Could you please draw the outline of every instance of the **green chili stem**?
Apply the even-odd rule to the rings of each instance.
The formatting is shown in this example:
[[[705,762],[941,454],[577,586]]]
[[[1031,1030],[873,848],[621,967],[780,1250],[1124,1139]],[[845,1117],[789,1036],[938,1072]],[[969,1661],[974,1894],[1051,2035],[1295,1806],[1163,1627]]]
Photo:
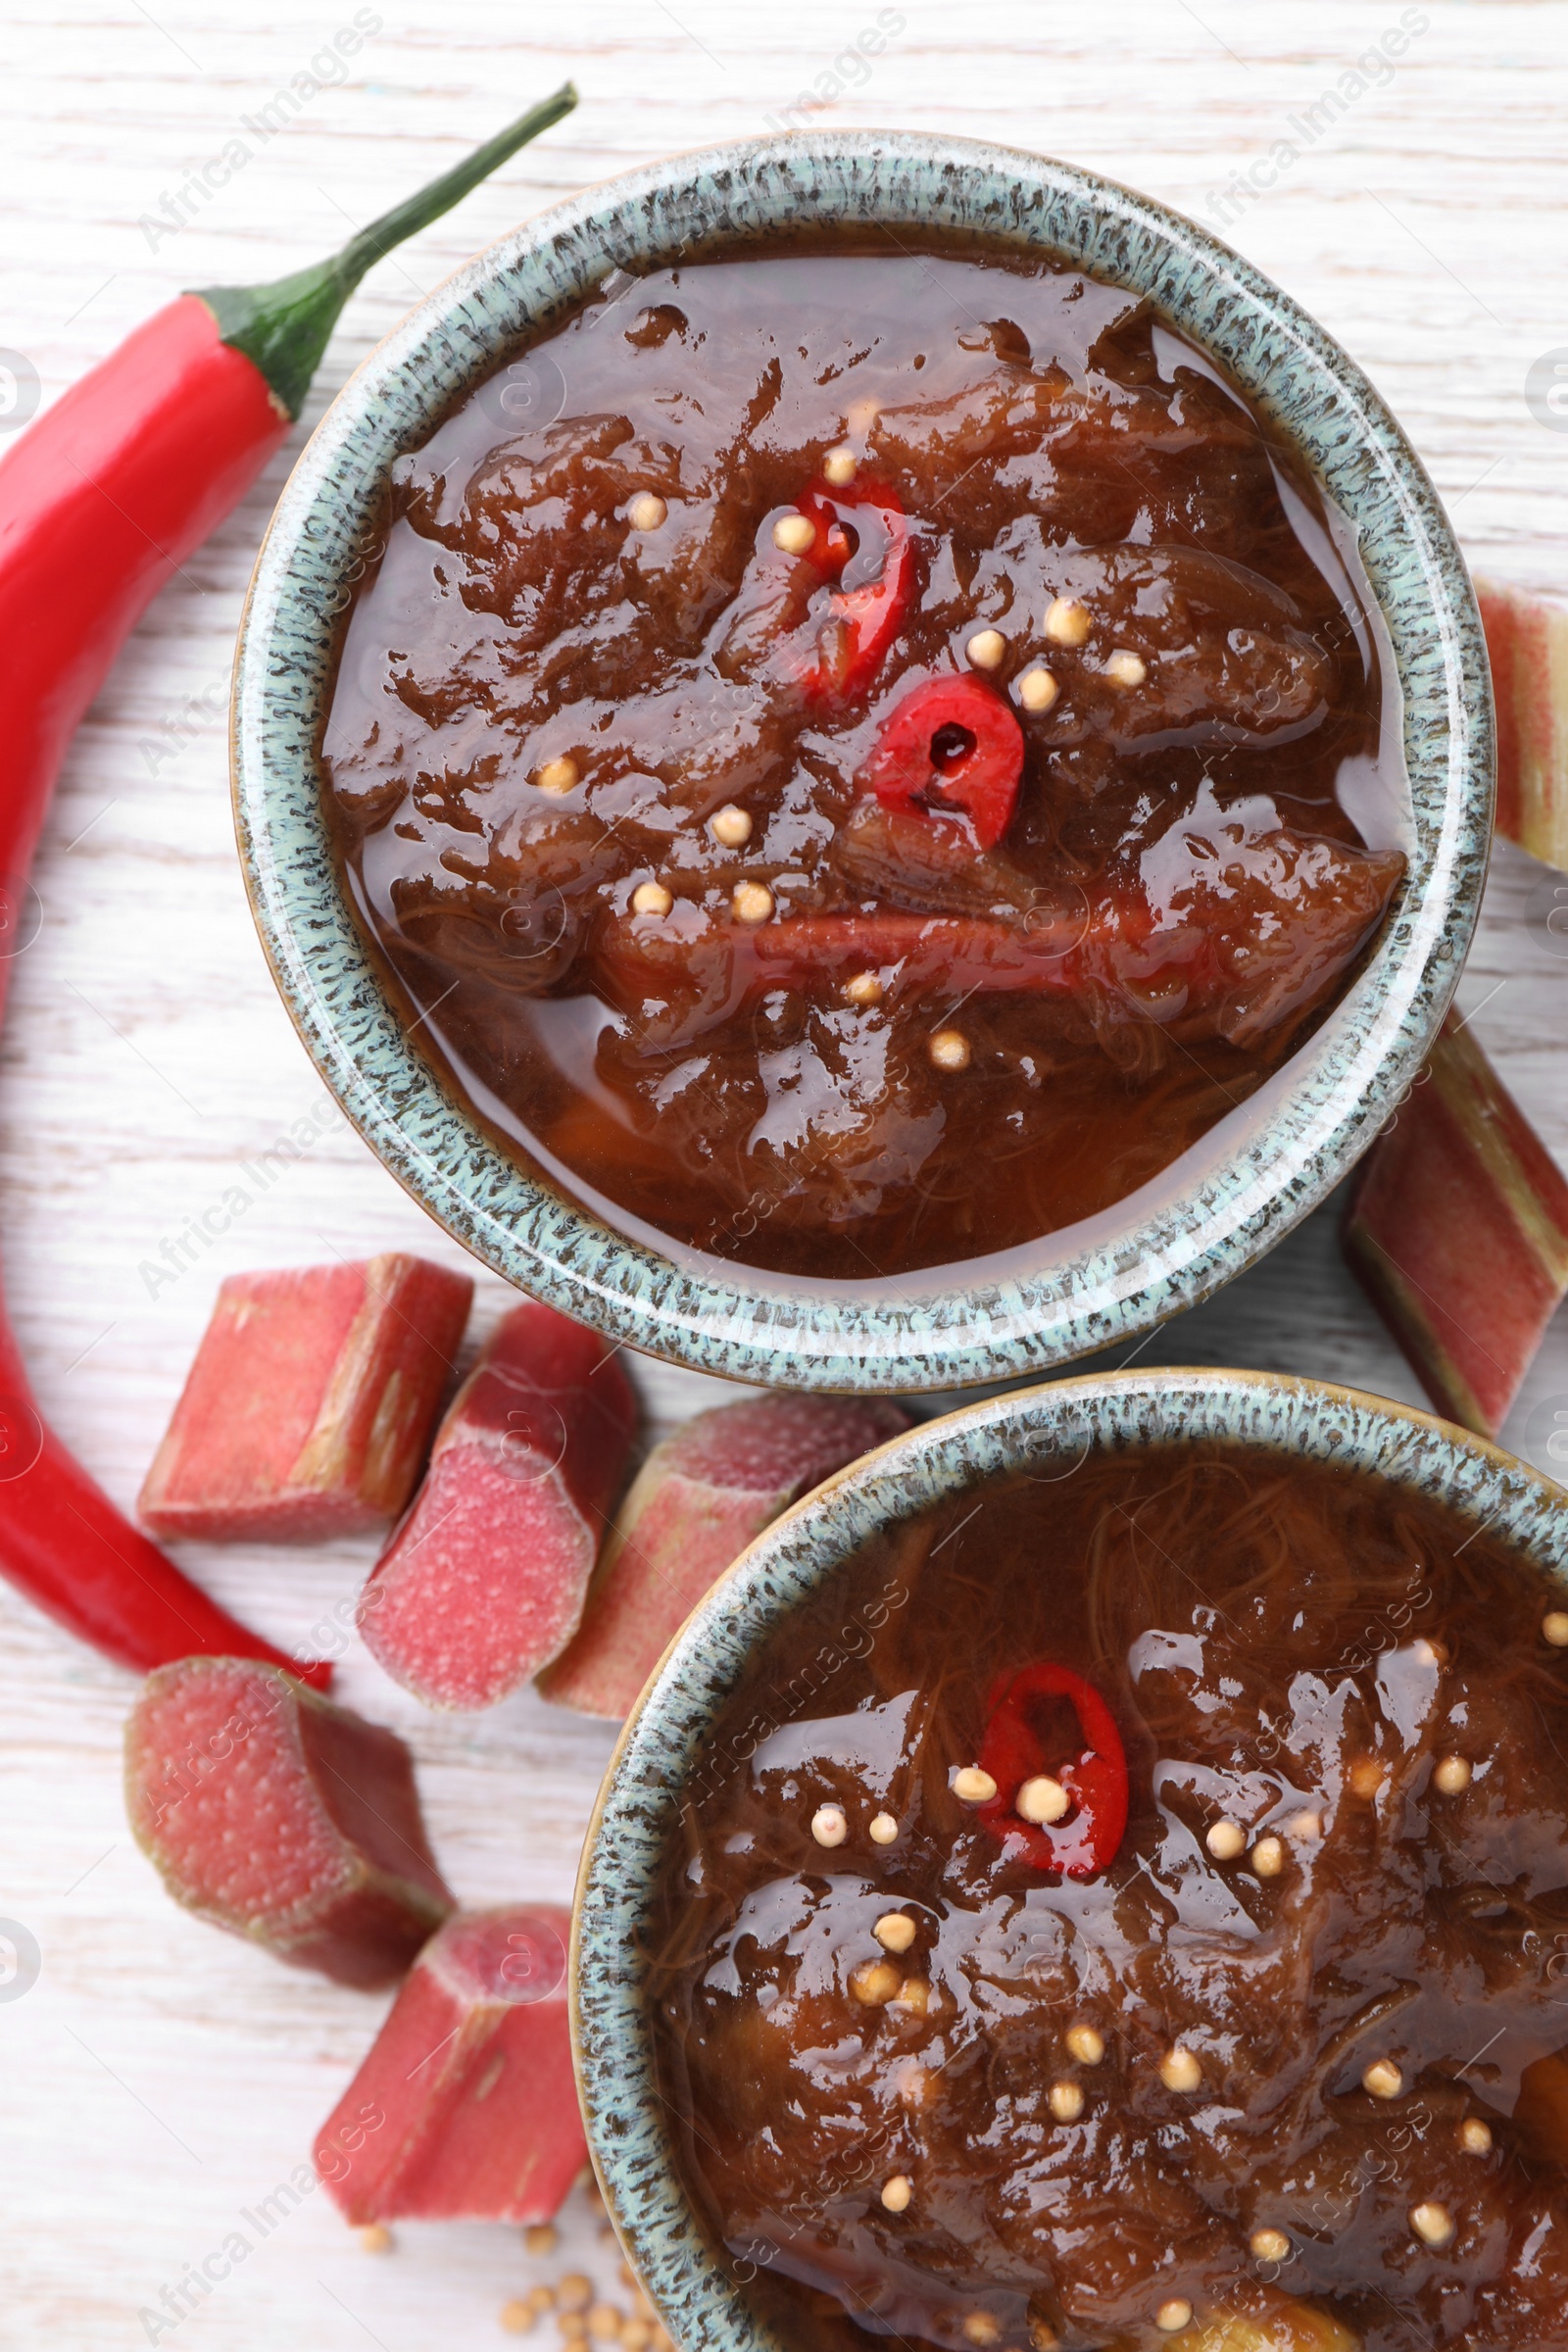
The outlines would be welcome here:
[[[252,359],[289,417],[296,418],[342,307],[368,270],[393,248],[449,210],[516,150],[568,114],[577,105],[577,91],[569,81],[462,162],[362,230],[337,254],[303,270],[260,286],[194,290],[216,318],[221,340]]]

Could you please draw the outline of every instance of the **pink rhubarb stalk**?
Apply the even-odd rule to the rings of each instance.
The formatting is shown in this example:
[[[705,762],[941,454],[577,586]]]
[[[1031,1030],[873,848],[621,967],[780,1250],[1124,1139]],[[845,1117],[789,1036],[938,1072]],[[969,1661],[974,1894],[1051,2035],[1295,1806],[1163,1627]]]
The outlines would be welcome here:
[[[1342,1230],[1346,1254],[1441,1413],[1486,1437],[1497,1435],[1568,1282],[1568,1184],[1471,1035],[1448,1017],[1424,1074],[1362,1164]]]
[[[1553,866],[1568,869],[1568,603],[1503,585],[1477,580],[1476,587],[1493,671],[1497,728],[1497,830],[1533,856]]]
[[[620,1489],[636,1421],[636,1400],[619,1356],[597,1335],[539,1304],[525,1302],[500,1323],[438,1431],[425,1481],[362,1594],[358,1620],[368,1647],[394,1679],[432,1706],[474,1710],[492,1705],[558,1655],[577,1628],[608,1513]]]
[[[156,1535],[216,1541],[311,1542],[386,1527],[404,1507],[420,1472],[431,1429],[469,1310],[472,1279],[410,1255],[391,1253],[355,1263],[241,1274],[225,1279],[171,1423],[141,1491],[138,1515]]]
[[[566,1989],[570,1913],[563,1908],[521,1906],[457,1915],[422,1951],[355,2079],[317,2138],[316,2167],[348,2221],[358,2226],[406,2218],[490,2220],[531,2225],[556,2214],[588,2154],[573,2081]]]
[[[125,1791],[130,1827],[174,1900],[209,1922],[348,1985],[373,1987],[396,1980],[453,1906],[426,1842],[409,1750],[398,1737],[318,1696],[286,1672],[244,1659],[192,1657],[151,1674],[126,1726]]]
[[[896,1406],[873,1400],[778,1395],[747,1400],[699,1414],[654,1450],[627,1494],[590,1589],[582,1624],[564,1652],[538,1679],[545,1697],[593,1716],[623,1719],[680,1625],[736,1557],[779,1513],[828,1475],[907,1427],[907,1417]]]

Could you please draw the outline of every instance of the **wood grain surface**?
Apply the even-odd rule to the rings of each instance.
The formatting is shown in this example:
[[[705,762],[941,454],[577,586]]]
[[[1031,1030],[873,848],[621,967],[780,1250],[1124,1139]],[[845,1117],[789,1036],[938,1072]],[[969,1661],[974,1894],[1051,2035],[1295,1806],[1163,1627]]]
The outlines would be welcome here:
[[[980,8],[634,0],[553,11],[473,0],[361,10],[366,44],[338,82],[321,63],[297,109],[275,107],[356,11],[159,0],[67,0],[8,9],[0,38],[0,342],[35,368],[45,403],[178,288],[265,278],[309,261],[571,74],[581,110],[368,280],[335,337],[303,423],[259,487],[146,616],[68,760],[38,866],[38,932],[20,962],[0,1057],[0,1151],[8,1293],[46,1411],[122,1504],[134,1495],[224,1271],[399,1247],[462,1259],[338,1120],[200,1262],[152,1296],[140,1268],[321,1092],[271,988],[246,910],[230,830],[222,732],[232,633],[254,553],[278,484],[333,390],[409,305],[476,247],[565,192],[660,154],[786,122],[931,127],[1044,149],[1144,188],[1218,228],[1319,317],[1367,369],[1411,432],[1479,568],[1568,590],[1568,433],[1537,420],[1525,396],[1531,365],[1568,342],[1561,248],[1568,188],[1568,10],[1565,6],[1128,0],[1115,10],[1009,0]],[[160,2299],[295,2170],[369,2039],[384,2003],[284,1970],[174,1910],[126,1835],[118,1755],[131,1685],[0,1590],[0,1911],[38,1939],[42,1972],[22,1997],[0,1997],[0,2347],[96,2352],[169,2340],[214,2352],[460,2352],[500,2343],[501,2302],[549,2271],[500,2229],[408,2229],[385,2258],[362,2253],[320,2192],[306,2196],[175,2324]],[[471,1721],[424,1714],[354,1648],[341,1694],[412,1740],[438,1851],[465,1899],[566,1895],[610,1734],[524,1696]],[[1412,1398],[1414,1382],[1339,1262],[1332,1204],[1216,1301],[1154,1336],[1142,1360],[1295,1368]],[[1501,848],[1461,995],[1483,1041],[1559,1159],[1568,1161],[1567,943],[1545,925],[1563,883]],[[350,1544],[307,1553],[189,1546],[192,1572],[285,1643],[353,1595],[370,1553]],[[1568,1336],[1558,1323],[1507,1435],[1538,1459],[1568,1386]],[[716,1394],[716,1384],[640,1363],[650,1435]],[[613,2290],[617,2258],[578,2201],[566,2254]],[[194,172],[238,137],[248,151],[223,187],[181,200]],[[505,1304],[502,1285],[480,1276],[481,1325]],[[855,37],[879,24],[887,46],[865,62]],[[1397,65],[1373,45],[1404,28]]]

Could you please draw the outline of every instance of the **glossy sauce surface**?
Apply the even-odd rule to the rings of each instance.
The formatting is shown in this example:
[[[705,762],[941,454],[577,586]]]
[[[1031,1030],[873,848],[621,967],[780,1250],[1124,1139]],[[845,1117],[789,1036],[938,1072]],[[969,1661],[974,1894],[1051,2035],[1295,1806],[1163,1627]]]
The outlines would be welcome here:
[[[1469,1522],[1334,1469],[1221,1448],[1170,1448],[972,1492],[866,1545],[833,1587],[776,1634],[713,1732],[666,1862],[650,1951],[658,2067],[690,2192],[748,2295],[801,2352],[888,2334],[909,2344],[1072,2351],[1176,2343],[1180,2352],[1542,2351],[1568,2341],[1568,1654],[1543,1634],[1562,1592]],[[1126,1757],[1129,1814],[1117,1850],[1077,1880],[1030,1860],[1010,1787],[986,1807],[954,1780],[996,1746],[1000,1688],[1041,1660],[1081,1678],[1109,1705]],[[1046,1775],[1072,1778],[1087,1720],[1058,1697],[1031,1703]],[[1083,1826],[1079,1804],[1044,1836],[1059,1860]]]
[[[322,752],[334,827],[360,917],[398,977],[419,1044],[506,1143],[691,1248],[804,1276],[864,1279],[1011,1249],[1111,1205],[1167,1166],[1274,1069],[1353,969],[1398,883],[1402,786],[1366,586],[1316,492],[1215,368],[1126,293],[1002,248],[917,251],[881,243],[712,256],[607,289],[477,391],[393,475],[385,520],[349,619]]]

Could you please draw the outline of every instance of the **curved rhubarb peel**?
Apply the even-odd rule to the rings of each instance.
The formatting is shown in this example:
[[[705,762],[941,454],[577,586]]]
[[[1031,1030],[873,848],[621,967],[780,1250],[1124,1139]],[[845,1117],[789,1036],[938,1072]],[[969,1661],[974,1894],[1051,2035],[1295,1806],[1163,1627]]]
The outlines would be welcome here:
[[[1024,741],[1017,719],[1001,698],[974,678],[952,676],[925,680],[904,696],[882,723],[861,780],[885,807],[903,811],[924,809],[938,823],[944,811],[956,811],[968,819],[980,851],[993,849],[1002,839],[1011,820],[1022,772]]]
[[[454,1905],[426,1843],[409,1750],[399,1738],[309,1690],[295,1676],[245,1659],[194,1657],[161,1669],[149,1678],[125,1728],[125,1797],[131,1829],[173,1900],[206,1921],[271,1951],[277,1958],[348,1984],[369,1988],[395,1981]]]
[[[555,2215],[588,2157],[573,2077],[566,1988],[570,1913],[563,1907],[521,1905],[457,1915],[424,1946],[354,2081],[316,2138],[316,2168],[347,2220],[356,2226],[409,2218],[541,2223]]]
[[[601,1337],[537,1303],[519,1305],[497,1327],[437,1433],[425,1481],[360,1597],[358,1622],[368,1647],[391,1676],[430,1706],[469,1710],[490,1707],[558,1655],[576,1631],[607,1517],[622,1482],[636,1420],[636,1399],[618,1355]]]
[[[1359,1169],[1341,1229],[1345,1254],[1441,1413],[1490,1439],[1500,1429],[1568,1284],[1568,1184],[1468,1030],[1449,1015],[1424,1072]]]
[[[908,1427],[905,1412],[877,1400],[775,1395],[709,1410],[686,1423],[652,1452],[616,1513],[615,1527],[592,1580],[581,1625],[564,1653],[537,1678],[544,1697],[594,1717],[622,1720],[681,1624],[750,1542],[805,1493],[841,1467]]]

